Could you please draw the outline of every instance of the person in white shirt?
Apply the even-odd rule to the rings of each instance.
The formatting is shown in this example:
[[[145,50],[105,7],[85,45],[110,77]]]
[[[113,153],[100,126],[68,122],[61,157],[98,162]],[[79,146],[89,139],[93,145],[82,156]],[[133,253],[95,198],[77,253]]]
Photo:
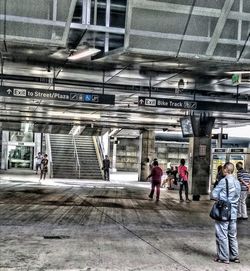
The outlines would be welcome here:
[[[42,171],[41,170],[41,162],[43,158],[42,154],[40,153],[42,152],[38,152],[37,156],[34,158],[36,159],[35,162],[36,174],[38,174],[38,170]]]

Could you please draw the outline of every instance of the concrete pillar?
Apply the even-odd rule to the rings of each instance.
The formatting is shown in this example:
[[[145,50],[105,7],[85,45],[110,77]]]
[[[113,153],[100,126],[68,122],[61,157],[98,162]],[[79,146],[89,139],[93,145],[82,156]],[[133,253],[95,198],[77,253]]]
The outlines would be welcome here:
[[[189,167],[190,176],[189,174],[190,184],[190,190],[193,195],[193,200],[199,200],[199,195],[205,195],[209,193],[209,181],[210,171],[211,165],[210,167],[211,151],[211,136],[213,125],[215,120],[213,117],[207,116],[204,113],[199,116],[192,116],[191,121],[192,119],[192,125],[194,133],[194,137],[190,140],[189,159]]]
[[[138,181],[146,181],[147,176],[150,174],[149,166],[149,162],[153,160],[155,157],[155,134],[153,130],[143,130],[140,135],[139,144],[139,162],[138,177]]]
[[[6,170],[8,169],[8,147],[9,135],[9,131],[2,131],[2,145],[1,162],[1,169]]]
[[[41,152],[42,142],[42,134],[40,133],[34,133],[34,144],[35,142],[33,157],[35,158],[37,156],[38,152]],[[36,159],[33,159],[33,170],[35,170],[35,167]]]
[[[116,172],[117,171],[116,167],[117,151],[117,146],[118,140],[117,142],[117,137],[114,137],[113,144],[113,148],[112,163],[112,172]]]
[[[205,137],[195,137],[190,139],[189,152],[189,181],[190,187],[189,192],[190,190],[193,195],[194,200],[196,195],[207,195],[209,192],[209,178],[210,174],[211,144],[211,138]]]

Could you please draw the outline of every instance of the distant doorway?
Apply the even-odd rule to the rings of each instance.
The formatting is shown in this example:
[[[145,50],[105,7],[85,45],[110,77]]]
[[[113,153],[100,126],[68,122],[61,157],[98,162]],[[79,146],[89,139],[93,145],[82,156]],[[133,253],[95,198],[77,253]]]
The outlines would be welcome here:
[[[32,170],[33,168],[33,157],[34,147],[30,146],[22,146],[8,145],[8,169],[14,169],[12,168],[21,169],[28,169]]]

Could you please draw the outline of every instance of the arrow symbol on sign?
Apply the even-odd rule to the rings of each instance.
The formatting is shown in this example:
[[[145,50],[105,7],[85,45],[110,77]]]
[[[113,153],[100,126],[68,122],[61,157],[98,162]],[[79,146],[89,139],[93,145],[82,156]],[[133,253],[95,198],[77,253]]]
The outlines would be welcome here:
[[[139,103],[142,104],[144,104],[144,100],[142,99],[140,99]]]
[[[12,91],[11,89],[8,89],[7,92],[9,95],[13,92]]]

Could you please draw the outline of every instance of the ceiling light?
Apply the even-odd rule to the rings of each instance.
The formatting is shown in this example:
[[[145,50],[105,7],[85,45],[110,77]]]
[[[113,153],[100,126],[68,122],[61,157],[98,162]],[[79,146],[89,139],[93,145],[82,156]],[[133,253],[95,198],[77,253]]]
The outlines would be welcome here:
[[[147,122],[156,123],[154,122],[160,123],[175,124],[179,123],[176,121],[178,120],[170,119],[155,119],[144,117],[130,117],[129,120],[132,121],[143,122]]]
[[[96,120],[100,119],[100,115],[98,114],[89,114],[79,113],[59,111],[50,111],[49,113],[48,111],[48,115],[60,117],[70,117],[74,119],[76,118],[87,119]]]
[[[233,71],[231,72],[226,72],[226,74],[250,74],[250,71]]]
[[[72,55],[68,57],[68,60],[76,60],[90,56],[97,54],[97,53],[101,51],[100,50],[95,48],[85,48],[87,49],[79,50]]]

